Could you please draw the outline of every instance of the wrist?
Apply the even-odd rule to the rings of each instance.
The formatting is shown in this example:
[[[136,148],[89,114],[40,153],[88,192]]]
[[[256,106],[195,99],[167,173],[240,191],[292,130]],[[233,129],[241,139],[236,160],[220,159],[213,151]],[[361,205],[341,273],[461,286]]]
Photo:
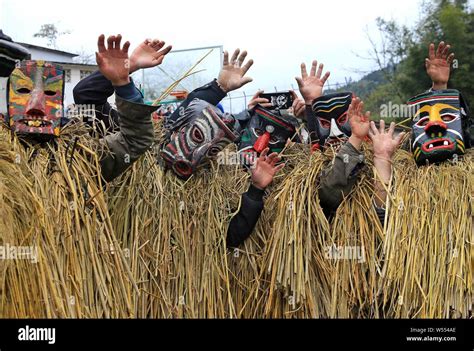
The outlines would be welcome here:
[[[226,87],[228,86],[226,86],[218,79],[217,78],[216,82],[218,86],[223,92],[227,94],[227,93],[231,90]]]
[[[377,181],[382,183],[384,184],[388,184],[390,180],[392,169],[392,162],[390,159],[386,158],[381,158],[374,156],[374,166],[377,172],[378,176],[377,178],[376,176]]]
[[[265,191],[261,189],[256,187],[252,182],[247,192],[247,196],[252,199],[256,201],[263,201],[263,196],[264,198]]]
[[[140,68],[141,67],[137,67],[139,66],[133,62],[130,62],[129,72],[130,70],[129,74],[131,74],[139,70]]]
[[[447,83],[448,82],[433,82],[432,86],[432,90],[446,90],[448,88]]]
[[[355,149],[360,150],[363,140],[358,137],[354,135],[351,135],[348,140]]]
[[[251,184],[254,187],[259,190],[264,191],[265,191],[266,188],[267,187],[260,184],[257,182],[252,181]]]
[[[112,85],[115,87],[125,86],[126,85],[130,83],[130,77],[127,76],[126,80],[125,78],[115,80],[111,80]]]
[[[315,94],[313,95],[307,95],[303,96],[303,100],[305,101],[305,105],[312,105],[314,100],[315,100],[321,96],[320,94]]]

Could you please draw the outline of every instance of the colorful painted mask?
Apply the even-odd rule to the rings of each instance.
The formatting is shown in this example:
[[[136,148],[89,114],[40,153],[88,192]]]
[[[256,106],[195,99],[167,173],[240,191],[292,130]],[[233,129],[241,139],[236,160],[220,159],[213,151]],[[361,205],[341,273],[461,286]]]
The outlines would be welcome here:
[[[353,95],[351,92],[338,93],[325,95],[314,100],[312,106],[313,115],[308,117],[308,128],[312,141],[318,143],[320,147],[324,148],[330,145],[339,144],[344,142],[351,136],[351,129],[349,120],[347,115],[348,109],[351,103]]]
[[[20,66],[13,71],[9,79],[8,94],[8,122],[11,129],[17,134],[36,135],[51,137],[59,135],[62,112],[64,88],[64,72],[61,66],[41,61],[23,61]]]
[[[438,91],[433,91],[421,94],[410,99],[408,103],[413,114],[412,123],[412,135],[411,146],[416,163],[420,165],[441,162],[451,158],[456,154],[460,155],[464,154],[466,146],[461,113],[460,95],[457,90],[442,90]]]
[[[294,117],[288,116],[282,116],[278,110],[270,111],[258,105],[250,112],[251,117],[241,135],[241,139],[238,148],[241,153],[257,156],[267,147],[270,149],[270,153],[277,152],[281,152],[289,139],[294,137],[299,123]]]
[[[196,99],[191,102],[178,119],[165,127],[169,131],[165,142],[161,147],[160,154],[165,163],[166,167],[172,169],[177,176],[183,179],[189,178],[196,170],[200,166],[204,165],[210,160],[216,158],[219,152],[223,150],[227,145],[235,141],[238,137],[233,131],[235,120],[231,115],[222,113],[218,108],[202,100]]]

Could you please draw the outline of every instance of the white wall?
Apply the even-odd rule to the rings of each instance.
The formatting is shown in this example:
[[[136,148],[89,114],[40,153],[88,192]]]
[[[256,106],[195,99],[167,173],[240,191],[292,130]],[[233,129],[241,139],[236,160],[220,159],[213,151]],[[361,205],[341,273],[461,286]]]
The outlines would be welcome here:
[[[6,78],[0,77],[0,113],[6,115],[7,109],[6,96],[7,90],[6,92],[7,86],[7,82],[8,78]]]
[[[58,62],[64,62],[71,63],[73,62],[73,58],[71,56],[53,52],[50,52],[46,50],[41,50],[34,48],[28,48],[31,54],[31,59],[34,60],[40,60]]]
[[[81,79],[80,74],[80,70],[85,70],[93,72],[97,70],[97,66],[91,66],[71,65],[63,64],[63,69],[71,71],[71,81],[65,83],[64,102],[64,106],[66,107],[69,105],[74,103],[73,90],[74,88]]]

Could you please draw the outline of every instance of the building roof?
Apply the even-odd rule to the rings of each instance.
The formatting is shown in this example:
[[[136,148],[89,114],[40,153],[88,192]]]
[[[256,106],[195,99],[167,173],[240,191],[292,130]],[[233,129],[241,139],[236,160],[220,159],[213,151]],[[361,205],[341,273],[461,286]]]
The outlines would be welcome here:
[[[34,49],[41,50],[54,53],[72,57],[76,57],[80,55],[76,54],[59,50],[46,47],[39,46],[31,44],[18,42],[17,43],[24,47]]]
[[[76,66],[96,68],[99,67],[95,64],[89,64],[73,62],[61,62],[56,61],[52,62],[60,65],[75,66]]]

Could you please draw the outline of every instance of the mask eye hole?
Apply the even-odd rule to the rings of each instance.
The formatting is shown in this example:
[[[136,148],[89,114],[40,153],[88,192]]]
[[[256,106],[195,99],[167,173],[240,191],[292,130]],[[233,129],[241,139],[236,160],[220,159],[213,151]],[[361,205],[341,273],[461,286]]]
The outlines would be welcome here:
[[[209,158],[210,156],[211,158],[216,156],[221,150],[219,147],[215,146],[214,146],[210,148],[207,154]]]
[[[175,163],[174,167],[177,172],[177,173],[181,174],[186,175],[190,174],[192,171],[191,167],[187,164],[179,161],[180,162]]]
[[[50,96],[55,96],[56,94],[56,92],[51,90],[46,90],[45,93],[45,95]]]
[[[17,89],[17,93],[24,94],[28,94],[32,91],[30,89],[26,88],[19,88],[21,89]]]
[[[423,127],[427,125],[429,121],[429,117],[423,117],[425,118],[421,118],[416,124],[416,126]]]
[[[204,135],[202,131],[196,126],[194,126],[191,132],[191,137],[193,141],[199,144],[204,142]]]
[[[347,117],[347,113],[345,113],[339,117],[337,121],[337,122],[339,125],[343,125],[347,122],[348,118]]]
[[[331,125],[330,121],[329,121],[325,119],[320,118],[319,121],[320,124],[322,128],[327,129],[329,129]]]
[[[456,116],[451,114],[445,114],[441,116],[441,117],[444,123],[445,122],[450,122],[454,120],[455,118],[456,120]]]

